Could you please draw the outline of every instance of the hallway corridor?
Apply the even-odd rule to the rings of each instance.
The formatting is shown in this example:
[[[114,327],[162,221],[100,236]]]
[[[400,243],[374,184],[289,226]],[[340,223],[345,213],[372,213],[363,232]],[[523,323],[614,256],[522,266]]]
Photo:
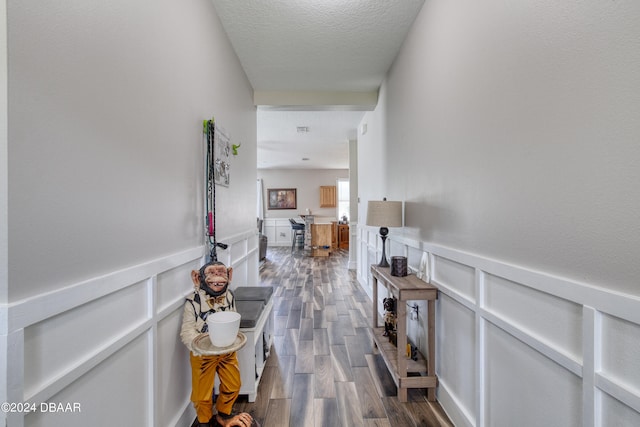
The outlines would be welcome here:
[[[354,272],[347,269],[348,251],[342,250],[333,253],[327,258],[306,257],[300,252],[292,254],[289,247],[268,247],[267,260],[260,266],[260,286],[274,286],[275,337],[273,350],[266,365],[255,402],[249,404],[245,395],[239,397],[235,410],[249,412],[266,427],[333,427],[384,426],[403,427],[452,426],[439,404],[427,402],[425,390],[411,390],[408,403],[400,403],[396,396],[396,388],[380,356],[375,353],[369,333],[371,303],[368,296],[356,281]]]

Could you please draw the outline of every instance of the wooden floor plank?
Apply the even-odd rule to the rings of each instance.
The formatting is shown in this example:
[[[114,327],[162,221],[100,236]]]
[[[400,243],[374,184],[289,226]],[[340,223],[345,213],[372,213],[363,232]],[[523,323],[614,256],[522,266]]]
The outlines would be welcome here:
[[[299,342],[297,355],[296,356],[295,370],[293,371],[297,374],[302,373],[314,374],[314,363],[315,359],[314,357],[313,340],[305,340]]]
[[[302,312],[301,315],[302,319],[309,319],[313,320],[313,316],[314,305],[313,302],[305,302],[303,306]],[[313,326],[313,321],[312,322],[312,328]]]
[[[365,357],[373,378],[380,397],[391,396],[395,396],[397,393],[397,388],[392,378],[387,369],[383,359],[379,354],[367,354]]]
[[[315,390],[314,397],[319,398],[336,398],[335,391],[332,358],[328,355],[322,355],[318,356],[315,356],[314,377]]]
[[[416,426],[423,426],[430,427],[443,425],[442,421],[432,409],[427,400],[415,401],[410,400],[402,406],[404,407],[414,420]],[[427,393],[423,389],[421,393]]]
[[[360,337],[356,335],[351,336],[345,336],[344,338],[350,364],[351,367],[364,367],[368,366],[367,361],[365,357],[365,350],[364,345]]]
[[[338,417],[338,410],[337,401],[334,397],[330,399],[326,398],[316,398],[314,401],[314,414],[315,426],[321,427],[325,426],[330,427],[339,426],[341,425]]]
[[[275,376],[279,375],[278,368],[274,366],[266,366],[263,372],[262,379],[258,387],[255,402],[249,403],[246,396],[242,396],[236,401],[235,410],[238,412],[248,412],[255,418],[258,420],[265,419],[271,399],[271,392],[274,382]]]
[[[282,356],[278,357],[278,363],[273,375],[268,378],[273,381],[271,389],[270,399],[276,399],[291,398],[293,393],[293,381],[295,357],[291,356]]]
[[[299,329],[300,327],[301,313],[302,309],[291,309],[289,313],[288,322],[287,320],[286,328],[291,329]]]
[[[357,427],[364,427],[364,423],[360,408],[360,403],[357,395],[357,391],[354,383],[349,381],[350,382],[339,382],[335,383],[336,387],[336,397],[338,408],[338,415],[342,426]]]
[[[327,329],[313,329],[314,355],[330,355],[330,347]]]
[[[324,311],[326,320],[328,322],[338,321],[337,316],[338,316],[335,304],[331,305],[327,304]]]
[[[291,402],[291,408],[289,422],[291,426],[309,426],[314,425],[314,407],[313,403],[314,399],[313,394],[313,375],[309,374],[295,374],[293,384],[293,396],[296,396]]]
[[[354,381],[359,399],[361,411],[363,418],[382,418],[386,417],[385,409],[376,390],[376,387],[370,371],[367,367],[357,367],[352,369],[354,377]]]
[[[268,407],[266,416],[264,420],[261,424],[265,427],[269,426],[273,426],[290,427],[289,419],[290,421],[291,399],[271,399]]]
[[[313,319],[307,318],[302,318],[300,324],[299,339],[300,341],[307,340],[313,340]]]
[[[378,419],[364,419],[364,426],[367,427],[392,427],[391,423],[390,422],[387,418],[382,418]]]
[[[384,397],[382,400],[388,418],[393,421],[393,426],[404,427],[415,427],[419,426],[415,422],[413,416],[406,409],[396,396],[391,397]],[[431,426],[419,424],[420,427],[431,427]]]
[[[367,319],[358,308],[354,308],[349,310],[349,315],[351,319],[351,323],[354,328],[366,328],[371,326]],[[357,304],[356,307],[360,307]]]
[[[330,347],[331,351],[332,363],[335,381],[339,382],[346,381],[353,381],[353,378],[345,345],[331,345]]]
[[[342,331],[342,335],[347,336],[352,336],[356,335],[356,331],[352,323],[351,318],[347,310],[346,314],[340,314],[338,317],[338,324]]]
[[[327,328],[326,311],[327,310],[314,310],[313,317],[313,321],[314,319],[313,325],[314,329],[316,329]]]
[[[281,299],[280,300],[278,304],[276,304],[276,308],[274,310],[276,315],[279,316],[284,316],[288,318],[289,313],[292,302],[292,300],[286,296],[286,291],[285,293],[285,297]]]
[[[323,289],[321,286],[314,286],[313,295],[313,309],[316,310],[323,310],[325,306],[324,294]]]
[[[330,345],[345,345],[345,336],[341,327],[340,322],[336,320],[337,321],[329,321],[327,325],[327,329],[329,337],[329,341]]]
[[[284,331],[285,331],[288,320],[288,315],[286,316],[277,315],[275,316],[274,317],[274,335],[279,336],[280,336],[284,335]]]
[[[295,356],[298,350],[298,345],[299,329],[285,329],[284,340],[282,346],[282,353],[280,354]]]

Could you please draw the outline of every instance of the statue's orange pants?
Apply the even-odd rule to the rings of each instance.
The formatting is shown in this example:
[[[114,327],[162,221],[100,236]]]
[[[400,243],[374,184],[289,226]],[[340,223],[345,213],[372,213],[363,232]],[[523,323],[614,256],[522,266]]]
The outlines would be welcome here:
[[[192,371],[192,389],[191,398],[197,414],[198,422],[204,423],[209,422],[213,415],[213,391],[216,372],[218,375],[220,384],[216,404],[217,413],[231,414],[233,406],[239,394],[241,383],[240,372],[236,352],[228,354],[215,356],[196,356],[190,352],[190,359]]]

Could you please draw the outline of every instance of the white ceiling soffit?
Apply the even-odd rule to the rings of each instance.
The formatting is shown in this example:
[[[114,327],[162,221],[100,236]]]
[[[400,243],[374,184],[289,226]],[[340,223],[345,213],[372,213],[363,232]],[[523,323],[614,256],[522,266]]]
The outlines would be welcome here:
[[[258,109],[257,114],[258,141],[257,148],[257,167],[263,169],[349,169],[349,140],[356,140],[356,126],[361,120],[365,112],[347,111],[275,111]]]

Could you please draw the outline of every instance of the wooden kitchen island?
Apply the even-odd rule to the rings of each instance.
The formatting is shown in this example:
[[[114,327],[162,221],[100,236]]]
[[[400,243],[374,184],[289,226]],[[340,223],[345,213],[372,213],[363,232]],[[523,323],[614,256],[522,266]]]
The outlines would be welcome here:
[[[325,257],[330,255],[332,248],[333,224],[329,223],[321,223],[317,224],[313,223],[311,226],[311,256],[321,257]]]

